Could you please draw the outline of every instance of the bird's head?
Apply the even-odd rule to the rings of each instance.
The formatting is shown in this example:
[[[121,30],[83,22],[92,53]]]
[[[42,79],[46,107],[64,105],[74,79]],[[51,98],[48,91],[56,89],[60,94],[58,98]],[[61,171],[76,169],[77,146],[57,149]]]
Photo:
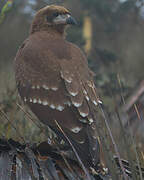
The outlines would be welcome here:
[[[46,31],[53,30],[57,31],[61,33],[63,33],[66,26],[66,25],[70,24],[73,25],[77,24],[75,19],[71,16],[70,12],[65,8],[61,6],[51,5],[43,8],[38,11],[35,16],[31,27],[31,33],[33,33],[37,31],[45,30]]]

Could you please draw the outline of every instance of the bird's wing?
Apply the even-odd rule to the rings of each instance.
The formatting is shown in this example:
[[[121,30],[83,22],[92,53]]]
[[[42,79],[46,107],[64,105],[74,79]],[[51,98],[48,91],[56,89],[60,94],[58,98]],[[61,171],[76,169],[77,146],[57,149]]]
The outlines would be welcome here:
[[[71,59],[63,59],[60,63],[61,70],[60,71],[61,77],[64,81],[66,90],[67,90],[69,96],[74,107],[76,107],[81,118],[86,119],[82,122],[86,123],[85,120],[87,120],[87,123],[91,124],[94,120],[91,114],[91,106],[95,106],[96,107],[101,102],[98,97],[97,94],[95,85],[93,79],[93,75],[89,68],[88,67],[87,61],[85,57],[79,48],[70,43],[70,46],[72,57]]]
[[[30,39],[26,40],[20,48],[16,56],[14,66],[15,64],[15,75],[17,84],[20,90],[20,94],[24,100],[26,97],[25,101],[29,101],[34,100],[35,102],[38,101],[37,97],[39,97],[43,104],[46,104],[46,102],[53,105],[58,106],[57,102],[61,102],[62,105],[66,101],[66,97],[62,95],[66,93],[61,93],[57,93],[59,89],[59,92],[63,89],[63,85],[59,74],[60,68],[58,63],[57,62],[57,58],[54,54],[52,50],[53,47],[51,45],[50,47],[46,44],[43,45],[43,43],[38,41],[37,43],[29,38]]]
[[[61,78],[64,80],[65,86],[71,100],[71,102],[76,109],[77,109],[77,113],[79,114],[78,119],[80,121],[83,123],[87,124],[86,129],[87,127],[87,132],[89,147],[90,147],[89,151],[93,160],[95,161],[98,158],[94,157],[97,155],[96,150],[97,150],[99,145],[98,144],[96,135],[95,131],[95,117],[93,113],[93,109],[97,110],[97,105],[102,102],[98,98],[97,94],[93,79],[93,74],[88,67],[87,61],[85,57],[79,48],[74,45],[70,43],[69,42],[70,47],[69,48],[71,49],[72,59],[64,59],[60,61],[61,71]]]
[[[66,42],[62,43],[58,41],[44,42],[42,43],[38,41],[35,43],[30,39],[26,40],[19,50],[16,57],[15,62],[15,69],[16,79],[20,94],[24,101],[28,103],[33,111],[40,119],[45,118],[49,126],[48,118],[61,117],[63,123],[61,124],[67,134],[73,141],[75,145],[80,152],[84,151],[83,156],[87,156],[86,152],[87,153],[90,153],[92,159],[97,162],[99,158],[98,155],[95,159],[95,157],[98,153],[99,149],[97,138],[95,134],[94,123],[94,118],[91,109],[92,105],[96,107],[99,101],[96,95],[96,92],[91,71],[89,70],[86,59],[83,54],[78,47]],[[85,148],[89,148],[89,152],[85,150]],[[51,111],[47,110],[51,108]],[[42,115],[38,115],[41,113],[42,111]],[[83,147],[82,141],[84,145]]]

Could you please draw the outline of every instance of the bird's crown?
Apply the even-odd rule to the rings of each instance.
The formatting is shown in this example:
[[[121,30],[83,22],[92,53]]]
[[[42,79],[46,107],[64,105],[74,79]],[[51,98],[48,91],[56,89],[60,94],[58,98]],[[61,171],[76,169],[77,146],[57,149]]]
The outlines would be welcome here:
[[[53,13],[66,14],[70,14],[69,10],[68,10],[62,6],[54,5],[50,5],[48,6],[47,6],[39,10],[37,13],[37,14],[41,13],[40,14],[52,15]]]

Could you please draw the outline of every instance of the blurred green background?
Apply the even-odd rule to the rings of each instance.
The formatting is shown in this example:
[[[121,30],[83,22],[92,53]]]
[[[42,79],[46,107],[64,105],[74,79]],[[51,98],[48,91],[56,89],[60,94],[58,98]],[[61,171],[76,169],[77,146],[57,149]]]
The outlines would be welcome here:
[[[118,131],[120,125],[116,125],[117,121],[114,117],[115,108],[118,107],[119,110],[123,109],[124,98],[127,104],[127,99],[135,89],[139,87],[140,82],[143,81],[144,75],[144,0],[62,0],[1,0],[0,3],[0,128],[1,136],[11,137],[20,140],[20,136],[17,131],[24,137],[26,141],[40,141],[46,138],[41,129],[34,123],[30,119],[17,105],[17,103],[24,107],[24,111],[29,112],[26,106],[23,105],[17,94],[14,77],[13,62],[17,51],[24,39],[28,37],[30,25],[35,12],[46,5],[53,4],[63,5],[69,9],[78,22],[78,26],[69,28],[67,31],[67,39],[82,48],[88,59],[90,68],[95,72],[95,82],[100,95],[106,106],[111,120],[110,120],[114,135],[119,139],[122,139]],[[135,135],[138,134],[138,142],[142,142],[144,134],[142,130],[134,126],[133,128]],[[139,123],[142,128],[144,119],[143,121],[136,119],[136,124]],[[121,113],[123,121],[128,118],[126,114]],[[31,114],[30,112],[30,117],[37,119]],[[36,119],[35,123],[39,123]],[[142,146],[143,142],[139,144]]]

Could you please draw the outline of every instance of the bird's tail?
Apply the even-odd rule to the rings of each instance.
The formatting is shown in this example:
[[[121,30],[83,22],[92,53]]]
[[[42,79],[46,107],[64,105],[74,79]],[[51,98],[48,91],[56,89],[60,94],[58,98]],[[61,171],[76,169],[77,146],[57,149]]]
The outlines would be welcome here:
[[[91,127],[88,127],[87,130],[85,137],[85,139],[84,143],[79,143],[72,138],[69,137],[71,142],[75,149],[78,155],[82,161],[85,166],[85,167],[89,168],[91,167],[95,169],[96,171],[99,166],[100,162],[100,144],[98,138],[96,138],[94,139],[92,134]]]
[[[57,129],[56,127],[55,130],[52,126],[53,131],[57,134],[59,134],[59,138],[60,137],[66,142],[70,145],[74,152],[78,160],[79,157],[85,167],[89,168],[91,167],[97,170],[97,167],[99,167],[100,161],[100,143],[97,136],[95,135],[95,131],[92,127],[92,126],[87,124],[83,131],[81,131],[81,134],[72,134],[68,132],[70,131],[63,130],[58,123],[59,122],[56,122],[58,127],[60,127]],[[81,136],[83,137],[83,141],[78,141],[79,136]]]

